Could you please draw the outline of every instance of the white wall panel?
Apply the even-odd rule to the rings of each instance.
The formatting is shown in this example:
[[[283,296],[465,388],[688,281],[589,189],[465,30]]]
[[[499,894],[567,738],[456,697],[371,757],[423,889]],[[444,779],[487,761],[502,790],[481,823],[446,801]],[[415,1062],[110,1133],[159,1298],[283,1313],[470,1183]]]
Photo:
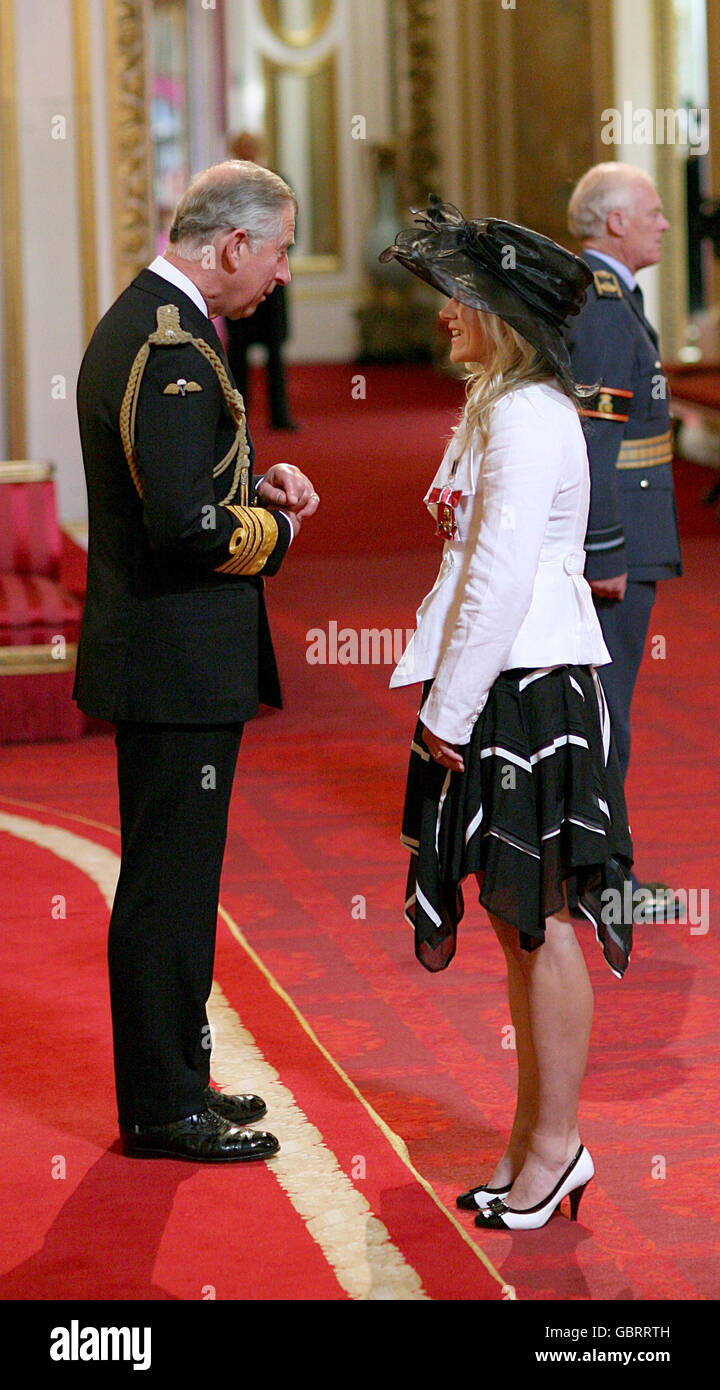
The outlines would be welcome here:
[[[16,6],[18,119],[20,152],[20,197],[22,224],[22,263],[17,272],[23,276],[28,457],[53,460],[57,466],[58,505],[63,518],[76,519],[85,515],[85,492],[75,414],[75,380],[84,342],[76,174],[74,80],[70,0],[24,0]]]

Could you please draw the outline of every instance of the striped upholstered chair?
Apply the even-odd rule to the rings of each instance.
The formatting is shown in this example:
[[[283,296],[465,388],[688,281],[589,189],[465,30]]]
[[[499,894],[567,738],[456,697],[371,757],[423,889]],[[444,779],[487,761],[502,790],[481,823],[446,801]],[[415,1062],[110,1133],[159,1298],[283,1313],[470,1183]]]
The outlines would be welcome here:
[[[78,636],[82,610],[82,602],[59,583],[62,539],[56,511],[52,464],[16,461],[0,463],[0,742],[77,738],[85,725],[71,699]]]

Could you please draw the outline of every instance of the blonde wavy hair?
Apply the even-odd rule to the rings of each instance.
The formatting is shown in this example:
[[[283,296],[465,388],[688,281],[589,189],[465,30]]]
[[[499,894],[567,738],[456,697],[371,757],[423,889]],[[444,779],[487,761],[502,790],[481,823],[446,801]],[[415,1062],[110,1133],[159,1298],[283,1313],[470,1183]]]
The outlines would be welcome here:
[[[490,418],[494,407],[502,397],[529,383],[558,380],[558,385],[568,393],[564,384],[541,355],[519,332],[497,315],[490,312],[476,309],[485,337],[486,351],[482,362],[467,364],[466,401],[461,417],[454,431],[462,450],[466,448],[474,435],[478,435],[482,448],[486,446],[489,434]]]

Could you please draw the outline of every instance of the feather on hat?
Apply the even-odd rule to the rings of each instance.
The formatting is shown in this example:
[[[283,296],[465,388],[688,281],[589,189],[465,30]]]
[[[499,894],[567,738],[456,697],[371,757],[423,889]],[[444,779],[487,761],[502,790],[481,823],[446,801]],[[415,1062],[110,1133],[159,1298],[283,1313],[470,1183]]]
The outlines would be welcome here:
[[[474,308],[496,314],[515,328],[539,352],[566,385],[573,386],[570,356],[563,332],[569,317],[580,313],[593,274],[582,260],[549,238],[523,226],[496,219],[465,220],[457,208],[431,195],[428,209],[412,209],[416,226],[400,230],[393,245],[384,250],[379,258],[383,263],[395,257],[403,266],[442,293]]]

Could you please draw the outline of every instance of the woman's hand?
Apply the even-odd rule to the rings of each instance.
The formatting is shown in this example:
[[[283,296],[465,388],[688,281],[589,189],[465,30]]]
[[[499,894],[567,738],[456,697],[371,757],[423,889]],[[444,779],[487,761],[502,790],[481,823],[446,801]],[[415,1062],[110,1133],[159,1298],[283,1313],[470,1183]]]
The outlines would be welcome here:
[[[448,744],[439,739],[427,729],[423,728],[422,738],[434,761],[446,767],[451,771],[463,773],[464,769],[464,763],[458,751],[457,746]]]
[[[620,601],[624,600],[627,584],[627,571],[621,575],[600,580],[588,580],[589,585],[592,591],[597,597],[609,600]]]

